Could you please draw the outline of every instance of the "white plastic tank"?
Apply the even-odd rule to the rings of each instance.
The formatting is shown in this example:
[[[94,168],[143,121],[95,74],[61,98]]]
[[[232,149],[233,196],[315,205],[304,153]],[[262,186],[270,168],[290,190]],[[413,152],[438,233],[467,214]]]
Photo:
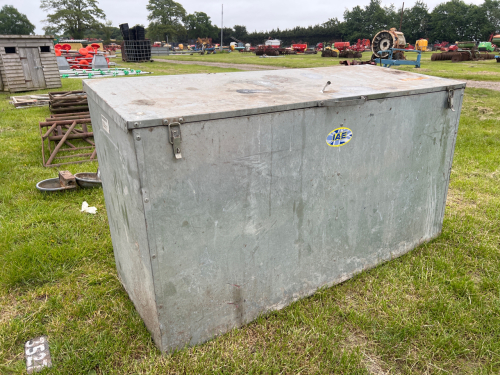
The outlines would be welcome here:
[[[265,43],[266,46],[279,47],[281,44],[281,40],[275,39],[271,40],[267,40]]]

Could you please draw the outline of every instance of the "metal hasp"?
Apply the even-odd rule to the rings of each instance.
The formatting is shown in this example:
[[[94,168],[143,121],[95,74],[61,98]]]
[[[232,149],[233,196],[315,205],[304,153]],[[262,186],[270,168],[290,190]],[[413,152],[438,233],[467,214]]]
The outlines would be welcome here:
[[[88,99],[118,277],[162,353],[201,343],[256,319],[260,314],[279,309],[322,288],[345,281],[360,272],[401,255],[440,235],[465,82],[368,65],[266,71],[138,77],[133,79],[83,80]]]
[[[453,100],[454,98],[454,90],[450,88],[449,90],[448,88],[448,108],[452,110],[453,112],[455,111],[454,106]]]
[[[417,50],[408,50],[402,49],[393,48],[383,51],[379,51],[378,54],[382,56],[382,55],[386,54],[388,58],[375,58],[374,61],[381,66],[386,67],[394,66],[409,65],[414,65],[416,68],[420,68],[421,52],[423,51]],[[393,59],[394,50],[395,51],[410,52],[414,52],[418,54],[417,59],[415,60],[403,60]]]
[[[182,158],[181,151],[181,144],[182,140],[181,135],[180,124],[181,123],[177,122],[172,123],[168,122],[168,130],[170,142],[172,144],[175,158],[177,159],[181,159]]]

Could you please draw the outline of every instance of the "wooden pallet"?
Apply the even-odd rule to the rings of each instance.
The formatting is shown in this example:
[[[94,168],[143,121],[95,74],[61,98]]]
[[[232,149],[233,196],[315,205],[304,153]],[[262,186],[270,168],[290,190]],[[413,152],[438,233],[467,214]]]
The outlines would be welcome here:
[[[41,94],[37,95],[10,96],[10,104],[13,104],[17,108],[25,108],[37,106],[48,106],[50,100],[48,94]]]
[[[51,92],[48,94],[50,99],[50,109],[52,113],[65,113],[86,112],[89,110],[88,107],[87,94],[83,91],[68,91],[64,92]]]

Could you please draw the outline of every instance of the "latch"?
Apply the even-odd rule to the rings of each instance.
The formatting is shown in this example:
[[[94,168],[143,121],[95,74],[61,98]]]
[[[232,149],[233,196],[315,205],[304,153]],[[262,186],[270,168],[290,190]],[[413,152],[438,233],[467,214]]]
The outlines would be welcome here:
[[[168,128],[169,140],[173,147],[174,155],[176,159],[180,159],[182,158],[181,151],[181,143],[182,141],[180,127],[180,123],[178,122],[168,122]]]
[[[448,108],[452,110],[453,111],[455,111],[453,103],[454,94],[454,90],[452,89],[448,89],[448,98],[447,100],[448,104]]]

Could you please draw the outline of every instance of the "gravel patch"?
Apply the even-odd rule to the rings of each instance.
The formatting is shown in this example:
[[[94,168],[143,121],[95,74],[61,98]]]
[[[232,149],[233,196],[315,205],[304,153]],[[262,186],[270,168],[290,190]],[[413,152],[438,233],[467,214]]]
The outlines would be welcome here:
[[[493,90],[500,91],[500,82],[486,81],[481,81],[467,80],[467,86],[465,87],[474,88],[480,88],[489,89]]]

